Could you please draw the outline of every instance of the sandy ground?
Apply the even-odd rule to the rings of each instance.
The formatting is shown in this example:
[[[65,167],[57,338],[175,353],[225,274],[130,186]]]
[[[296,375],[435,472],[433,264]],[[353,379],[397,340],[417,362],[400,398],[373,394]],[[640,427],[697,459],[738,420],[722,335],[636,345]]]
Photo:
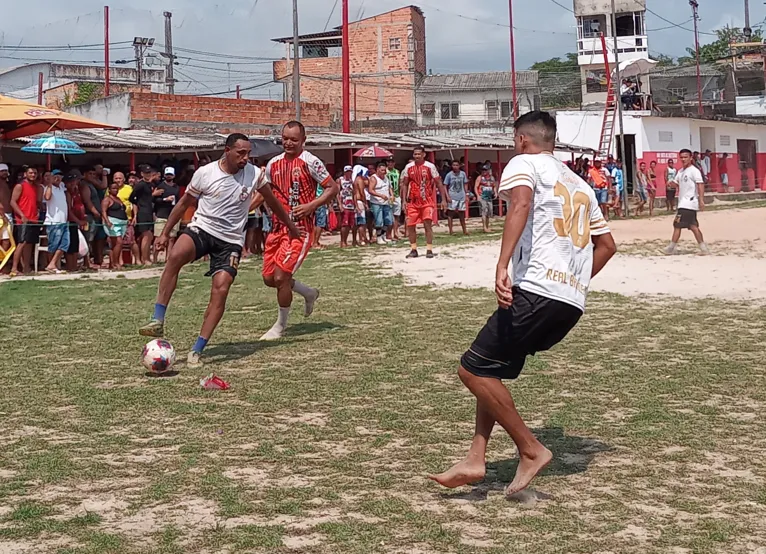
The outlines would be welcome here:
[[[162,266],[157,268],[123,271],[111,271],[103,270],[96,272],[87,272],[54,274],[40,273],[39,275],[18,277],[11,279],[6,275],[0,275],[0,283],[32,280],[41,281],[64,281],[81,279],[104,280],[123,278],[130,280],[135,280],[151,278],[160,276],[162,272]]]
[[[760,280],[766,269],[766,208],[752,209],[733,209],[700,214],[700,226],[714,255],[704,257],[697,254],[696,244],[690,232],[683,231],[678,255],[670,257],[661,254],[672,233],[672,216],[662,216],[651,219],[616,221],[610,224],[620,252],[593,282],[591,290],[610,292],[633,296],[648,295],[666,295],[683,298],[698,298],[713,297],[733,300],[766,299],[766,289]],[[376,256],[372,261],[382,265],[387,271],[404,276],[410,284],[446,287],[493,288],[495,267],[500,246],[499,240],[471,245],[441,249],[436,259],[405,260],[401,249]]]

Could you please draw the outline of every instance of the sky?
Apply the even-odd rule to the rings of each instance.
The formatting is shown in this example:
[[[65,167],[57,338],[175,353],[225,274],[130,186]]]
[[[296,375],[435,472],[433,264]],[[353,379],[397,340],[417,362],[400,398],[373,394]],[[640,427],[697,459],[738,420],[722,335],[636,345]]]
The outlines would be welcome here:
[[[163,11],[173,12],[173,42],[176,47],[212,53],[202,54],[178,52],[177,93],[216,93],[233,89],[237,85],[256,88],[245,92],[244,97],[281,99],[281,87],[264,85],[271,79],[271,59],[284,56],[284,46],[271,43],[271,38],[292,34],[292,2],[288,0],[241,0],[226,2],[210,0],[110,0],[112,60],[133,60],[132,39],[137,35],[157,38],[158,43],[163,43],[164,32]],[[92,46],[103,42],[103,0],[36,0],[32,2],[11,2],[3,8],[0,36],[0,67],[10,67],[38,61],[103,62],[103,47]],[[447,73],[509,70],[509,49],[508,4],[507,0],[413,0],[426,14],[428,67],[435,73]],[[575,50],[576,29],[571,0],[514,0],[517,69],[527,68],[536,61],[564,55]],[[662,18],[691,30],[691,8],[686,0],[647,0],[647,22],[650,53],[660,53],[676,57],[685,54],[685,47],[693,47],[693,32],[672,25]],[[713,40],[712,31],[727,24],[741,27],[744,19],[744,0],[700,0],[701,43]],[[341,25],[340,0],[298,0],[300,33],[313,33]],[[350,18],[367,17],[406,5],[406,0],[350,0]],[[766,6],[754,0],[751,4],[751,27],[766,22]],[[33,46],[60,47],[56,50],[44,50]]]

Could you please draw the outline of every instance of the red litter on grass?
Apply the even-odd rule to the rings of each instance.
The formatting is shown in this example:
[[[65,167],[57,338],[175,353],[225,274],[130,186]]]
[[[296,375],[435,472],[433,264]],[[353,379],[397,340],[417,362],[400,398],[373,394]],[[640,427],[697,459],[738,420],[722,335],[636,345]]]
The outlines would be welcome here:
[[[207,390],[228,390],[231,388],[230,384],[214,374],[210,374],[210,375],[200,380],[200,386]]]

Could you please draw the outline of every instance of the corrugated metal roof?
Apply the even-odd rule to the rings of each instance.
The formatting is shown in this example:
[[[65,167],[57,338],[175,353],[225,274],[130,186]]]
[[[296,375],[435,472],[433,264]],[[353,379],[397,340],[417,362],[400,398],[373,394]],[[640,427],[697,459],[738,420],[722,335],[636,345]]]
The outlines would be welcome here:
[[[85,148],[94,148],[138,151],[143,150],[210,150],[222,147],[225,138],[212,134],[207,135],[171,134],[138,129],[132,130],[111,131],[100,129],[78,130],[61,132],[60,135],[75,142]],[[48,136],[46,134],[33,137],[18,138],[18,141],[27,143],[37,138]]]
[[[649,75],[653,78],[666,78],[689,77],[696,77],[696,65],[685,66],[658,68],[652,71]],[[700,75],[706,77],[724,76],[725,74],[721,67],[715,64],[700,64]]]
[[[417,88],[419,92],[466,91],[506,90],[511,88],[511,72],[485,72],[480,73],[438,74],[425,76]],[[538,84],[538,72],[530,70],[516,72],[517,88],[536,88]]]

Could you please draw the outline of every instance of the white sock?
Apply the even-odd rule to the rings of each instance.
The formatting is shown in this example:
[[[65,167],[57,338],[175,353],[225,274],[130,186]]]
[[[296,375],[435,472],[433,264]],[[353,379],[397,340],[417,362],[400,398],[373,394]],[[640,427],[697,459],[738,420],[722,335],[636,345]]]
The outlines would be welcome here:
[[[316,289],[309,287],[297,280],[294,280],[294,283],[292,289],[294,292],[300,295],[305,298],[314,298],[316,291]]]
[[[699,245],[702,252],[709,252],[708,246],[703,242],[699,243]]]
[[[276,340],[282,337],[285,329],[286,329],[290,312],[290,308],[284,308],[280,307],[277,321],[269,331],[262,336],[260,340]]]

